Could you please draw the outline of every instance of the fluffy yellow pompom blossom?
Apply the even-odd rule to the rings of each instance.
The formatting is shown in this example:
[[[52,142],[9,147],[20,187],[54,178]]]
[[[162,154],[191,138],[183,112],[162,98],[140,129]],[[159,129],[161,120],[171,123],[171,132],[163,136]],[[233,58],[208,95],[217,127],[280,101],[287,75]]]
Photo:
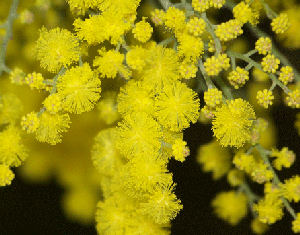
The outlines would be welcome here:
[[[189,33],[196,37],[201,36],[204,32],[206,27],[206,23],[205,22],[202,18],[194,17],[188,21],[186,25]]]
[[[211,88],[204,92],[204,100],[207,106],[214,108],[222,103],[222,97],[223,99],[222,92],[216,88]]]
[[[79,42],[77,38],[73,34],[67,30],[58,28],[53,29],[48,31],[47,29],[43,28],[40,31],[40,36],[36,44],[36,50],[37,58],[40,62],[42,67],[46,69],[51,72],[57,72],[62,66],[66,67],[70,65],[74,62],[79,61],[80,50],[79,46]]]
[[[23,106],[20,100],[17,96],[12,93],[2,93],[0,97],[0,125],[2,124],[15,123],[21,116],[23,110]]]
[[[26,131],[28,133],[34,133],[36,131],[40,124],[40,121],[37,115],[37,113],[33,112],[30,113],[22,117],[21,122],[22,129]]]
[[[0,132],[0,160],[1,164],[6,164],[4,165],[16,167],[20,166],[22,162],[26,159],[27,155],[27,151],[25,147],[22,143],[21,132],[18,128],[12,125],[10,125],[3,130],[5,131]]]
[[[243,34],[243,29],[242,31],[243,22],[242,24],[239,20],[233,19],[216,26],[218,27],[215,29],[215,33],[218,38],[222,41],[226,42],[234,39]]]
[[[4,164],[0,164],[0,186],[5,186],[10,185],[15,176],[11,169],[9,168],[10,167]]]
[[[176,51],[170,48],[164,48],[163,46],[155,45],[147,50],[144,56],[145,64],[140,74],[142,79],[147,85],[152,87],[159,91],[165,86],[166,86],[170,83],[174,83],[175,81],[179,80],[179,73],[178,69],[179,65],[178,58]]]
[[[193,62],[196,62],[199,57],[203,54],[204,46],[204,44],[202,40],[198,38],[186,33],[181,33],[183,34],[179,34],[177,38],[178,40],[178,45],[177,50],[178,48],[178,53],[179,57],[186,58],[184,59],[189,60]]]
[[[112,176],[122,164],[124,160],[122,158],[119,152],[116,147],[116,129],[114,128],[108,128],[110,129],[101,130],[97,135],[95,138],[95,144],[93,145],[92,152],[92,157],[91,157],[94,165],[98,171],[101,175]]]
[[[166,161],[156,154],[155,155],[142,155],[135,157],[129,161],[126,165],[124,169],[125,173],[124,174],[124,180],[122,177],[122,183],[126,193],[131,197],[138,199],[144,198],[154,193],[158,185],[167,185],[172,182],[172,174],[167,173],[167,165]]]
[[[212,0],[192,0],[192,7],[197,11],[201,13],[206,11],[209,7],[210,9],[211,3],[210,1]]]
[[[172,191],[173,191],[174,186],[168,185],[167,185],[154,191],[149,198],[148,202],[142,203],[141,204],[141,209],[142,213],[151,218],[152,218],[155,223],[162,224],[167,224],[170,220],[174,219],[179,212],[183,207],[180,203],[181,202]]]
[[[199,147],[197,155],[197,162],[201,164],[202,166],[202,170],[205,172],[212,172],[213,179],[216,180],[220,178],[226,174],[230,169],[231,165],[231,157],[230,153],[226,148],[222,148],[216,141],[213,141],[207,144],[206,144]]]
[[[36,137],[38,141],[42,142],[46,142],[52,145],[54,145],[61,142],[62,140],[62,133],[67,131],[69,127],[70,121],[69,115],[67,114],[50,114],[50,113],[46,111],[41,114],[39,118],[40,120],[40,124],[35,133],[36,133]]]
[[[185,15],[184,11],[174,7],[169,7],[165,14],[164,15],[164,22],[165,26],[176,33],[183,30],[185,26]]]
[[[143,43],[147,42],[151,37],[153,30],[153,29],[150,24],[143,19],[143,20],[135,24],[135,26],[132,31],[135,39],[136,38],[139,41]]]
[[[300,89],[296,88],[296,89],[288,93],[287,98],[286,96],[286,101],[287,105],[293,108],[300,108]]]
[[[230,191],[226,192],[222,192],[217,195],[213,200],[212,202],[212,206],[214,209],[214,211],[218,217],[226,221],[232,225],[235,225],[239,223],[241,219],[242,219],[246,216],[248,211],[247,208],[247,198],[245,194],[236,192],[234,191]]]
[[[14,84],[21,85],[25,83],[26,72],[25,74],[20,68],[16,68],[12,70],[9,75],[10,81]]]
[[[300,213],[297,213],[297,217],[296,218],[292,223],[292,229],[294,233],[300,233]]]
[[[183,162],[188,155],[189,157],[190,152],[186,142],[181,139],[176,139],[173,145],[172,146],[172,152],[175,159],[181,162]]]
[[[265,198],[260,200],[258,203],[253,206],[253,210],[258,213],[258,219],[263,223],[272,224],[279,220],[283,217],[284,213],[283,212],[283,205],[282,201],[278,198],[275,198],[266,196]]]
[[[93,45],[101,43],[109,39],[113,45],[117,45],[122,39],[121,38],[125,33],[131,29],[131,25],[133,22],[134,17],[125,20],[119,15],[114,12],[113,14],[109,12],[105,12],[100,15],[92,15],[88,18],[84,20],[84,21],[80,19],[76,19],[74,22],[75,31],[77,32],[77,36],[82,40],[86,40],[88,44]]]
[[[124,154],[126,158],[131,158],[138,155],[143,154],[147,154],[152,155],[158,152],[161,146],[160,139],[162,136],[161,128],[159,124],[152,118],[148,115],[144,113],[133,113],[133,114],[125,116],[123,121],[118,124],[118,135],[117,146],[120,152]]]
[[[244,24],[248,22],[252,22],[253,20],[253,14],[251,9],[249,5],[243,1],[242,1],[233,8],[233,13],[234,17],[242,23]]]
[[[125,86],[120,89],[120,92],[118,96],[118,111],[123,115],[138,112],[142,112],[146,113],[150,115],[154,115],[154,98],[155,94],[153,91],[153,89],[143,82],[142,81],[138,81],[130,80]]]
[[[287,31],[290,26],[290,21],[289,23],[288,15],[285,13],[281,13],[280,15],[273,19],[271,23],[272,29],[276,34],[281,34]]]
[[[114,50],[104,51],[106,50],[100,50],[98,51],[100,55],[100,56],[95,57],[94,61],[93,62],[93,66],[97,67],[97,71],[99,71],[101,75],[101,77],[114,78],[119,74],[123,77],[127,79],[128,79],[130,75],[130,71],[128,69],[123,63],[125,56],[119,52]]]
[[[273,54],[269,54],[265,57],[264,57],[261,63],[264,72],[272,73],[276,73],[277,70],[279,66],[280,62],[280,60],[276,58]]]
[[[49,113],[54,114],[61,111],[62,109],[62,103],[60,95],[57,93],[50,95],[43,101],[43,104],[46,109]]]
[[[200,103],[199,99],[194,91],[189,88],[184,84],[180,82],[176,82],[176,83],[165,86],[163,91],[156,97],[155,104],[155,114],[158,120],[164,127],[168,128],[172,131],[180,131],[190,126],[190,122],[194,123],[197,121],[199,114],[199,109]]]
[[[248,102],[244,100],[239,98],[239,99],[232,100],[227,103],[216,109],[215,116],[212,122],[213,126],[212,127],[214,134],[223,146],[233,146],[238,148],[243,146],[246,142],[250,141],[251,137],[251,128],[256,117],[254,111],[252,107]]]
[[[284,181],[284,184],[281,185],[282,193],[283,196],[290,201],[292,201],[296,202],[296,203],[300,201],[300,176],[298,175],[296,175],[291,178]]]
[[[257,97],[256,95],[257,103],[265,108],[267,108],[271,105],[273,104],[274,96],[272,91],[267,89],[263,89],[265,90],[261,90],[257,92]]]
[[[295,76],[293,70],[294,69],[290,66],[285,66],[280,69],[280,74],[278,78],[284,85],[287,85],[288,83],[293,81]]]
[[[229,73],[228,78],[228,79],[230,83],[235,89],[239,89],[240,87],[244,86],[249,79],[249,72],[246,70],[237,66],[237,68]]]
[[[256,234],[264,234],[268,229],[268,225],[264,223],[261,222],[258,218],[254,218],[251,222],[251,227],[252,231]]]
[[[100,88],[101,82],[97,76],[91,69],[89,65],[86,63],[81,66],[74,67],[69,70],[67,70],[65,74],[59,77],[57,81],[57,87],[58,93],[61,97],[63,105],[65,110],[69,112],[78,114],[92,110],[95,104],[100,97],[101,87]]]
[[[211,76],[215,76],[219,74],[222,70],[227,70],[230,66],[230,60],[227,55],[228,54],[219,54],[219,55],[208,58],[207,59],[204,63],[205,70],[208,75]]]
[[[272,48],[272,42],[270,38],[268,37],[261,37],[256,41],[255,46],[255,48],[258,52],[260,54],[266,55],[271,52]]]
[[[278,170],[282,170],[282,166],[283,167],[289,168],[294,162],[296,158],[296,156],[294,152],[290,150],[286,147],[285,147],[280,150],[280,151],[276,149],[273,149],[271,154],[270,156],[275,158],[275,160],[273,162],[274,167]]]

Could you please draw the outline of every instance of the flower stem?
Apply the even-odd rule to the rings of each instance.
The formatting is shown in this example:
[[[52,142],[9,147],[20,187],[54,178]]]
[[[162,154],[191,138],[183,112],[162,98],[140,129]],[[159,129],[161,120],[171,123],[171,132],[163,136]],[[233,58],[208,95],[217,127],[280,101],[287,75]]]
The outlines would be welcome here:
[[[282,54],[278,48],[273,43],[272,47],[272,51],[276,57],[280,60],[283,65],[293,67],[293,68],[295,75],[295,80],[299,82],[300,82],[300,74],[293,66],[284,54]],[[257,38],[262,37],[267,37],[271,38],[268,34],[259,29],[258,27],[252,26],[248,24],[248,28]],[[236,5],[233,1],[229,0],[227,0],[225,5],[228,9],[232,10],[235,5]]]
[[[202,60],[200,58],[199,63],[199,68],[208,88],[209,90],[209,88],[213,88],[217,87],[215,85],[210,78],[206,73]]]
[[[253,66],[262,71],[263,71],[263,69],[261,65],[249,57],[248,58],[245,54],[235,53],[237,52],[228,51],[228,55],[231,57],[234,57],[243,60],[248,63],[248,66],[253,67]],[[286,94],[290,92],[289,88],[285,86],[282,82],[280,82],[274,74],[269,74],[269,76],[273,82],[277,85],[282,88],[282,89]]]
[[[165,10],[166,10],[173,4],[168,0],[158,0],[160,4],[164,9]]]
[[[5,30],[5,36],[3,39],[0,50],[0,76],[1,76],[3,72],[10,72],[10,69],[6,66],[5,61],[6,54],[9,40],[12,38],[13,30],[13,23],[14,21],[17,17],[17,10],[19,2],[19,0],[13,0],[9,13],[9,14],[4,24],[3,23],[3,27]]]
[[[258,145],[260,144],[256,145],[256,149],[259,151],[260,155],[265,163],[266,164],[267,164],[269,168],[272,172],[274,176],[274,182],[278,187],[281,183],[281,182],[274,169],[272,166],[268,157],[269,151],[268,151],[261,146],[262,145]],[[286,199],[282,197],[280,197],[284,205],[287,210],[291,215],[295,220],[296,218],[296,214],[294,210]]]
[[[280,60],[282,64],[286,66],[290,66],[293,67],[293,66],[284,54],[281,53],[277,47],[273,44],[272,47],[272,51],[275,56]],[[249,27],[249,28],[253,34],[254,34],[258,37],[270,37],[269,35],[259,29],[260,28],[254,27]],[[293,68],[295,75],[295,80],[299,82],[300,80],[300,73],[294,68]]]
[[[216,52],[216,54],[220,54],[222,49],[221,43],[220,41],[215,34],[213,27],[211,23],[208,19],[205,12],[201,14],[201,18],[205,21],[207,28],[208,31],[212,37],[215,44]]]

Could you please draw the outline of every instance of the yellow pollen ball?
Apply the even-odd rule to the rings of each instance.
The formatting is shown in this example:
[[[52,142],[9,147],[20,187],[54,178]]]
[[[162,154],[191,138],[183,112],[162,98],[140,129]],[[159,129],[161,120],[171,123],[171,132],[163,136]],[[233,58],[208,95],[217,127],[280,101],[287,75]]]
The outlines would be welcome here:
[[[153,30],[153,29],[149,23],[144,20],[140,21],[141,22],[136,23],[134,29],[132,31],[134,35],[135,38],[139,41],[143,43],[147,42],[151,37]]]
[[[276,34],[281,34],[287,31],[290,26],[290,21],[289,23],[288,15],[285,13],[281,13],[280,15],[273,19],[271,23],[272,29]]]
[[[257,92],[257,96],[256,96],[258,104],[264,107],[264,108],[268,108],[269,106],[273,104],[274,97],[272,91],[265,89],[263,90],[261,90]]]
[[[277,70],[279,66],[280,62],[281,61],[274,56],[275,55],[269,54],[265,57],[264,57],[261,63],[264,72],[272,73],[276,73]]]
[[[251,128],[256,117],[254,111],[252,107],[248,102],[244,100],[239,98],[239,99],[232,100],[227,103],[216,109],[215,116],[212,122],[213,126],[212,127],[213,132],[216,137],[224,147],[229,146],[233,146],[239,148],[243,146],[246,142],[250,141],[251,137]]]
[[[262,37],[258,39],[255,44],[255,48],[258,52],[260,54],[266,55],[271,52],[272,48],[272,42],[270,38],[268,37]]]

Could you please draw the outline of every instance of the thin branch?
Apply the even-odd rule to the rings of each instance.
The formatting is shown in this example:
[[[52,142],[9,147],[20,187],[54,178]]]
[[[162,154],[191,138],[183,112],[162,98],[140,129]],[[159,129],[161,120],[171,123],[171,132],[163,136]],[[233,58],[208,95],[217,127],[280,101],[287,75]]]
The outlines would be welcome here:
[[[13,23],[14,21],[17,17],[17,10],[19,2],[19,0],[13,0],[9,13],[8,17],[7,17],[6,21],[3,25],[6,32],[5,31],[5,36],[3,39],[2,44],[0,50],[0,76],[1,76],[3,72],[8,72],[11,70],[6,66],[5,62],[5,58],[6,56],[8,43],[11,38],[12,38],[13,30]]]
[[[199,63],[198,66],[203,77],[205,81],[208,88],[208,89],[211,88],[216,88],[216,86],[215,85],[207,74],[204,67],[203,63],[201,59],[199,59]]]
[[[238,53],[230,51],[228,51],[228,55],[231,57],[234,57],[243,60],[248,63],[250,67],[253,66],[262,71],[263,71],[263,69],[261,65],[252,59],[243,54]],[[274,74],[269,74],[269,76],[274,83],[275,81],[276,85],[277,85],[282,88],[282,89],[285,93],[289,93],[290,92],[289,88],[284,85],[283,83],[278,80]]]
[[[268,165],[269,169],[273,172],[274,178],[274,182],[276,185],[280,185],[281,183],[281,182],[274,169],[272,166],[268,157],[268,154],[269,152],[265,150],[262,146],[258,144],[257,146],[256,144],[256,148],[259,152],[264,162]],[[295,220],[296,218],[296,214],[294,210],[286,199],[282,197],[279,198],[282,200],[282,201],[287,210],[291,215]]]
[[[281,53],[279,49],[273,44],[272,46],[272,50],[275,56],[280,60],[283,65],[293,67],[293,68],[295,75],[295,80],[299,82],[300,82],[300,74],[294,67],[283,53]],[[270,35],[269,35],[258,28],[259,27],[252,26],[248,24],[247,27],[257,38],[262,37],[270,37],[271,39]],[[232,10],[235,5],[236,5],[233,1],[229,0],[227,0],[225,5],[228,9]]]
[[[165,10],[166,10],[173,4],[168,0],[158,0],[160,4],[164,9]]]
[[[215,44],[216,52],[216,54],[220,54],[222,49],[222,46],[220,41],[217,37],[213,28],[213,26],[209,20],[208,19],[205,12],[201,14],[201,18],[205,21],[207,28],[208,31],[212,37]]]
[[[290,66],[293,67],[294,73],[295,73],[295,77],[296,81],[300,82],[300,74],[293,66],[284,54],[281,53],[277,47],[273,44],[272,47],[272,51],[275,56],[280,60],[282,64],[286,66]],[[270,36],[258,28],[256,27],[249,27],[249,28],[253,34],[255,34],[258,38],[261,37],[270,37]]]

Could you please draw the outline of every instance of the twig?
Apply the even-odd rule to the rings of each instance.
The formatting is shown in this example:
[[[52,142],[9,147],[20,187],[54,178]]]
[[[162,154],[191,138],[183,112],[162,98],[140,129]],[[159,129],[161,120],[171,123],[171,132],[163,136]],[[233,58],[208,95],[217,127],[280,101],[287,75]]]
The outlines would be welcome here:
[[[246,55],[230,51],[227,52],[230,57],[234,57],[243,60],[248,63],[248,66],[253,67],[253,66],[262,71],[263,71],[263,69],[261,65],[249,57],[246,56]],[[274,74],[269,74],[269,76],[274,83],[275,81],[276,85],[277,85],[282,88],[282,89],[286,94],[290,92],[289,88],[284,85],[283,83],[278,80]]]
[[[218,39],[215,33],[212,25],[208,19],[205,12],[201,14],[201,18],[205,21],[207,28],[208,31],[212,37],[215,44],[216,51],[216,55],[217,54],[221,53],[222,48],[220,40]]]
[[[166,10],[173,4],[168,0],[158,0],[161,5],[164,9],[165,10]]]
[[[8,43],[11,38],[12,38],[13,30],[13,23],[16,18],[17,18],[17,11],[19,0],[13,0],[8,16],[5,23],[4,22],[3,27],[5,30],[5,36],[3,39],[2,44],[0,50],[0,76],[1,76],[3,72],[10,72],[10,69],[6,66],[5,61],[6,54],[7,50]]]
[[[293,67],[293,68],[295,75],[295,80],[299,82],[300,82],[300,74],[293,66],[284,54],[280,52],[280,51],[273,43],[272,47],[272,51],[276,57],[280,60],[283,65]],[[247,25],[247,27],[257,38],[262,37],[270,37],[269,35],[261,30],[257,27],[249,25]],[[233,1],[229,0],[227,0],[225,5],[228,9],[232,10],[235,5],[236,5]]]
[[[259,152],[262,158],[265,163],[266,164],[267,164],[269,168],[272,172],[274,176],[274,182],[276,185],[280,185],[281,183],[281,182],[275,171],[272,166],[267,155],[268,155],[269,152],[265,150],[262,146],[258,144],[257,146],[256,144],[256,148]],[[280,197],[284,205],[293,218],[296,219],[296,214],[294,210],[286,199],[282,197]]]

